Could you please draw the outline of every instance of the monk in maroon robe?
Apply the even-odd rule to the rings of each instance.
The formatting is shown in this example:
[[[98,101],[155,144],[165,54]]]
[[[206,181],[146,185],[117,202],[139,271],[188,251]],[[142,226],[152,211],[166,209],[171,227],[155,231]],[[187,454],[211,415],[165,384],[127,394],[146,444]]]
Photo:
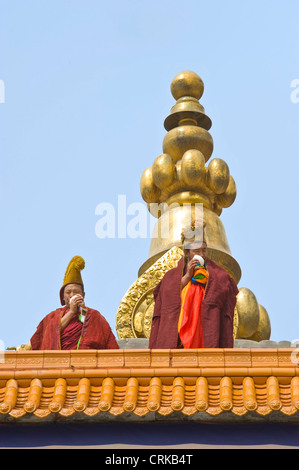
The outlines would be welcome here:
[[[68,311],[64,308],[60,308],[48,314],[39,324],[36,331],[30,340],[32,349],[37,350],[81,349],[120,349],[114,335],[108,323],[105,319],[98,311],[88,308],[84,324],[80,323],[77,317],[73,317],[73,319],[65,329],[61,331],[61,321],[64,315]]]
[[[191,280],[197,265],[198,261],[193,258],[195,254],[200,255],[204,258],[204,263],[207,274],[207,283],[203,286],[204,292],[199,304],[200,312],[197,312],[198,322],[195,326],[190,321],[190,328],[201,330],[191,332],[194,337],[198,337],[198,347],[211,348],[232,348],[234,343],[233,336],[233,327],[234,311],[238,289],[233,279],[224,269],[207,257],[207,248],[205,240],[191,248],[184,250],[185,256],[181,258],[177,267],[168,271],[154,290],[155,306],[153,316],[149,345],[149,349],[179,348],[184,346],[179,335],[179,323],[182,305],[182,290]]]
[[[84,303],[85,292],[82,280],[80,270],[84,268],[84,260],[80,257],[74,257],[68,266],[63,285],[60,291],[60,299],[63,306],[48,314],[39,324],[36,331],[30,341],[33,350],[86,349],[120,349],[114,335],[106,319],[96,310],[86,307]]]

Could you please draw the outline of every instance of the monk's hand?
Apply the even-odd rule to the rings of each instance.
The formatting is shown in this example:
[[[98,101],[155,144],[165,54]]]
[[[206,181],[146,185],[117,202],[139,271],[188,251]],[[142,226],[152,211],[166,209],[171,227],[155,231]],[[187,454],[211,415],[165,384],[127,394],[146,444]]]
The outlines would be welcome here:
[[[197,260],[193,258],[193,259],[188,262],[186,268],[186,274],[190,281],[193,276],[195,268],[198,264],[198,260]]]
[[[80,307],[84,307],[84,300],[82,296],[78,294],[77,295],[71,298],[70,305],[70,311],[74,314],[79,312]]]

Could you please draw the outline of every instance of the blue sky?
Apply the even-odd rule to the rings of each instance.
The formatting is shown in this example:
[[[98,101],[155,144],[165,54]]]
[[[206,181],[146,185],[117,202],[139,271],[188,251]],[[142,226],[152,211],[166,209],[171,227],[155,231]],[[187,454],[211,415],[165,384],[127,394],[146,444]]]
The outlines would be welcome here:
[[[140,175],[162,151],[162,142],[166,132],[162,124],[174,103],[170,90],[171,80],[182,70],[193,70],[201,76],[206,86],[201,102],[212,120],[213,156],[226,160],[237,185],[238,194],[235,203],[221,214],[232,254],[241,266],[242,276],[239,286],[251,289],[270,315],[272,330],[271,339],[278,341],[299,338],[299,309],[297,301],[298,228],[299,120],[299,103],[291,99],[291,83],[299,77],[299,3],[295,0],[211,1],[190,0],[185,4],[178,0],[126,1],[57,0],[39,1],[1,0],[0,5],[0,35],[1,42],[0,79],[5,86],[5,102],[0,104],[0,145],[1,289],[2,307],[0,337],[6,347],[15,346],[29,341],[40,320],[59,305],[59,291],[67,264],[74,254],[85,258],[86,267],[82,274],[86,290],[86,304],[102,312],[115,331],[115,318],[118,305],[126,291],[137,278],[138,269],[147,258],[151,238],[99,239],[95,233],[97,205],[103,201],[117,206],[118,195],[126,195],[127,203],[143,202],[139,190]]]

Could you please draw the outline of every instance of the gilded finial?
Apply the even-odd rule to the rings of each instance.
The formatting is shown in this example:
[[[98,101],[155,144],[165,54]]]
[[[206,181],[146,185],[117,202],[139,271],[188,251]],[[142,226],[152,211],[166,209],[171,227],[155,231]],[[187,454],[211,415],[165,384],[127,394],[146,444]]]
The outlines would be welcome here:
[[[176,76],[173,80],[170,87],[172,95],[177,102],[171,109],[170,115],[165,119],[164,124],[165,129],[169,131],[175,127],[182,125],[196,125],[205,129],[209,130],[212,124],[211,120],[205,113],[204,107],[199,102],[199,101],[203,94],[204,90],[204,84],[202,80],[195,72],[189,71],[183,71]]]
[[[236,185],[226,162],[219,158],[213,158],[206,167],[206,164],[213,152],[213,140],[211,135],[208,131],[212,125],[211,120],[205,113],[203,106],[198,102],[204,91],[204,84],[201,78],[195,73],[191,71],[183,71],[174,78],[171,84],[171,92],[176,101],[169,114],[164,121],[164,125],[167,131],[163,141],[163,153],[156,158],[151,166],[146,169],[141,176],[140,187],[142,197],[148,204],[175,203],[181,204],[186,203],[202,203],[204,207],[220,215],[223,209],[233,204],[236,196]],[[149,207],[152,214],[157,217],[157,213]]]
[[[236,198],[236,185],[227,163],[218,157],[210,160],[213,150],[213,140],[209,130],[213,125],[200,101],[204,91],[204,83],[196,73],[189,71],[182,71],[173,79],[170,87],[172,95],[176,102],[163,123],[167,133],[163,139],[162,153],[155,158],[151,166],[145,169],[140,179],[140,192],[150,212],[157,220],[152,230],[151,241],[148,257],[139,269],[137,281],[130,287],[119,306],[116,322],[119,338],[149,338],[152,317],[155,303],[153,291],[166,272],[176,266],[189,242],[206,242],[209,258],[226,270],[238,285],[241,277],[241,268],[231,253],[223,224],[220,218],[222,210],[231,206]],[[267,311],[260,305],[252,292],[246,288],[240,288],[235,309],[233,330],[234,338],[245,338],[259,341],[270,338],[271,326]],[[196,407],[201,410],[206,409],[205,384],[201,383]],[[221,407],[229,410],[231,406],[231,382],[224,385],[229,393],[222,396]],[[173,407],[181,406],[178,402],[173,402]]]
[[[221,158],[211,158],[213,151],[213,139],[209,131],[212,123],[203,106],[199,101],[203,98],[204,88],[204,83],[201,77],[193,71],[186,70],[177,74],[171,82],[170,89],[175,102],[164,122],[164,126],[167,132],[162,142],[162,153],[153,160],[152,165],[145,169],[140,180],[140,189],[142,197],[146,203],[151,214],[158,219],[153,231],[148,260],[140,267],[139,275],[145,271],[155,260],[173,246],[181,246],[181,228],[189,223],[190,217],[203,217],[206,222],[206,238],[210,256],[227,269],[238,283],[241,276],[241,271],[239,265],[231,255],[224,228],[219,218],[223,209],[231,206],[236,198],[236,185],[227,163]]]

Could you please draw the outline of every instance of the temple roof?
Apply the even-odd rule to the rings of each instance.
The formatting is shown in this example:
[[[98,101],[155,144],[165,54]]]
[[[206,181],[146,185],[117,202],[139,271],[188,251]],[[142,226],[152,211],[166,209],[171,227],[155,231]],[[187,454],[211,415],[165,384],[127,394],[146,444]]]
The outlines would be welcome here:
[[[111,350],[67,351],[6,351],[0,367],[0,423],[12,423],[44,421],[71,421],[78,418],[87,422],[111,419],[127,420],[167,420],[171,417],[203,421],[240,421],[244,420],[299,421],[299,372],[295,348],[255,349],[150,350],[146,349],[134,350],[129,349]]]

